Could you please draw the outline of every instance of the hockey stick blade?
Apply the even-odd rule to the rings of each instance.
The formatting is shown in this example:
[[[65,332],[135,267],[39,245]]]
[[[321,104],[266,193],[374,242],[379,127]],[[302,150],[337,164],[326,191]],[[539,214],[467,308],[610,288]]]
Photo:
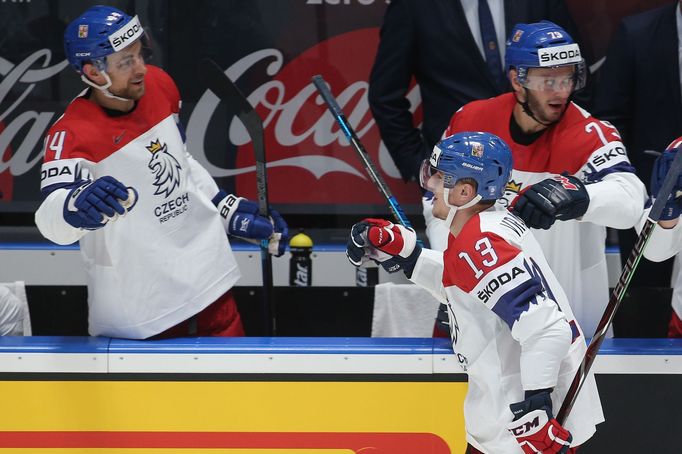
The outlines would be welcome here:
[[[228,119],[235,115],[241,121],[252,141],[256,164],[256,177],[259,214],[265,217],[269,217],[269,208],[267,188],[266,160],[264,142],[263,122],[253,107],[232,81],[214,61],[209,59],[202,59],[200,74],[206,86],[226,105],[228,112]],[[276,312],[275,301],[273,297],[273,281],[272,260],[268,248],[268,240],[264,240],[260,243],[261,249],[261,260],[263,279],[263,315],[265,322],[265,330],[268,335],[276,335]]]
[[[361,159],[362,163],[370,177],[388,203],[393,215],[398,222],[406,227],[411,228],[411,224],[401,207],[376,168],[369,155],[360,141],[352,127],[347,120],[342,110],[335,99],[321,75],[317,75],[312,77],[312,81],[328,108],[351,144]]]
[[[612,294],[580,365],[569,388],[556,418],[560,424],[564,424],[572,408],[599,350],[632,278],[646,246],[677,180],[682,170],[682,152],[678,151],[673,161],[662,186],[651,209],[648,217],[641,231],[622,271],[618,282]]]

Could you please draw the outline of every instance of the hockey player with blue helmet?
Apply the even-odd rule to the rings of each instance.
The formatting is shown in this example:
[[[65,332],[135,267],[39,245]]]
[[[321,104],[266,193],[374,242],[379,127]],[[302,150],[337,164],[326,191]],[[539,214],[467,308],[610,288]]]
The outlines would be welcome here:
[[[505,67],[512,83],[518,83],[523,89],[523,96],[517,92],[517,100],[525,113],[542,126],[547,126],[558,121],[567,107],[567,102],[574,92],[583,88],[586,81],[586,66],[578,45],[566,31],[552,22],[544,21],[534,24],[519,24],[514,27],[506,44]],[[558,103],[559,99],[555,100],[556,109],[550,112],[542,108],[535,95],[539,92],[557,92],[565,94],[563,105]]]
[[[499,136],[511,149],[514,163],[511,178],[503,196],[498,199],[498,204],[510,209],[531,228],[560,283],[568,295],[578,320],[589,334],[594,333],[608,300],[609,290],[605,246],[606,227],[628,229],[637,223],[643,210],[646,193],[644,185],[636,176],[618,132],[613,126],[594,117],[572,100],[573,93],[585,85],[585,64],[578,45],[565,30],[550,21],[528,24],[517,24],[508,37],[505,56],[505,64],[512,91],[493,98],[470,102],[454,114],[443,136],[449,136],[463,131],[482,130]],[[427,219],[427,234],[432,247],[444,250],[449,228],[437,219]]]
[[[35,223],[44,237],[58,244],[80,243],[80,252],[88,266],[88,330],[93,335],[138,339],[196,336],[240,336],[245,333],[232,288],[241,276],[227,236],[267,243],[271,255],[283,255],[289,234],[285,220],[273,209],[268,216],[260,216],[257,203],[220,189],[209,173],[189,152],[180,120],[181,98],[177,85],[164,70],[147,62],[146,36],[138,18],[109,6],[92,6],[69,23],[63,36],[68,61],[88,87],[72,101],[46,134],[40,188],[45,198],[35,214]]]
[[[149,42],[140,23],[138,16],[133,17],[113,7],[97,5],[88,9],[68,25],[64,34],[64,46],[66,56],[71,66],[78,72],[85,83],[99,90],[107,97],[124,101],[139,99],[144,92],[144,85],[139,80],[136,87],[124,87],[118,95],[111,92],[112,81],[109,72],[113,67],[120,72],[131,73],[136,63],[143,63],[150,50]]]
[[[442,139],[421,167],[421,185],[434,193],[433,216],[444,221],[448,229],[448,245],[444,252],[419,247],[414,231],[381,219],[365,219],[352,227],[346,253],[357,267],[365,260],[376,260],[389,272],[402,270],[411,281],[427,289],[446,305],[453,349],[460,366],[468,375],[468,388],[464,406],[464,416],[470,453],[571,453],[594,434],[596,425],[603,420],[594,375],[588,375],[571,413],[563,426],[554,418],[586,350],[586,343],[567,299],[533,234],[523,221],[496,201],[504,195],[513,167],[512,150],[499,136],[485,132],[460,132]]]

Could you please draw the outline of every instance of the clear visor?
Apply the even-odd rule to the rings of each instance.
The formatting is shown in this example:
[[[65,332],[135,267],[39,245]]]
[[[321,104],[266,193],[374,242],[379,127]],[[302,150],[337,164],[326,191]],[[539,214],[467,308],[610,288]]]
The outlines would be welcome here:
[[[573,65],[574,71],[568,75],[543,75],[529,74],[529,68],[519,68],[518,73],[518,80],[521,85],[527,89],[546,92],[561,92],[568,91],[569,93],[584,87],[586,79],[585,68],[584,61]],[[560,66],[556,68],[561,68],[566,66]]]
[[[107,71],[113,71],[121,75],[130,74],[137,65],[144,65],[150,61],[153,54],[153,46],[148,34],[145,32],[137,41],[125,48],[106,57],[105,61]]]
[[[456,182],[454,176],[446,173],[432,166],[429,159],[425,159],[421,164],[420,173],[420,184],[423,189],[436,193],[443,188],[453,188]]]
[[[522,85],[529,89],[539,91],[565,91],[572,92],[576,84],[575,75],[556,77],[540,76],[528,75]]]

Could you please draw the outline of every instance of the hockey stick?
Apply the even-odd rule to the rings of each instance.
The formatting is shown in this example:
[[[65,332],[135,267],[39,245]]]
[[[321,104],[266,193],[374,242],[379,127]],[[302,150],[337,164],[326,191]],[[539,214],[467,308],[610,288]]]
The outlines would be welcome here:
[[[257,191],[259,214],[265,217],[269,217],[269,209],[267,188],[266,162],[262,121],[253,107],[225,73],[213,60],[203,59],[201,66],[201,74],[206,85],[228,108],[228,119],[236,115],[243,124],[252,140],[256,164]],[[266,333],[270,336],[276,335],[276,308],[273,296],[273,276],[271,255],[268,251],[268,240],[262,240],[261,245],[261,259],[263,283],[263,301],[262,310]]]
[[[321,75],[317,75],[312,78],[313,83],[323,99],[332,115],[333,115],[349,141],[357,152],[368,174],[388,203],[392,213],[396,220],[405,227],[412,228],[411,224],[401,207],[374,165],[368,153],[362,145],[338,104]]]
[[[674,159],[642,229],[623,269],[618,282],[615,288],[579,367],[569,388],[556,418],[559,423],[563,425],[574,404],[578,394],[596,357],[598,352],[631,280],[645,248],[659,219],[667,200],[671,195],[673,187],[682,171],[682,150],[678,150]]]

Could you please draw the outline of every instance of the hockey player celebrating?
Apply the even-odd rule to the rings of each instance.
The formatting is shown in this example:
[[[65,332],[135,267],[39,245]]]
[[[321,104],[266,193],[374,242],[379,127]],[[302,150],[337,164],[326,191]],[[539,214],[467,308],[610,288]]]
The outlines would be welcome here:
[[[606,226],[621,229],[633,227],[641,217],[647,190],[635,174],[616,129],[598,120],[570,101],[573,92],[584,85],[586,68],[578,46],[562,28],[550,22],[544,21],[536,24],[518,24],[512,31],[506,45],[505,66],[514,91],[491,99],[471,102],[454,114],[445,135],[471,130],[480,130],[496,134],[510,146],[514,159],[512,176],[497,204],[511,208],[531,227],[551,267],[572,303],[577,318],[587,333],[593,333],[609,298],[605,248]],[[448,228],[440,220],[427,217],[427,233],[433,248],[444,248]]]
[[[443,139],[435,146],[431,158],[423,162],[421,174],[421,187],[434,193],[433,215],[448,226],[448,244],[445,253],[419,247],[414,231],[381,219],[367,219],[353,226],[347,248],[349,260],[356,266],[371,258],[390,271],[403,270],[409,279],[429,290],[447,305],[453,349],[462,368],[469,376],[464,413],[469,453],[570,453],[592,436],[603,417],[593,375],[589,375],[563,428],[554,418],[553,410],[559,408],[586,350],[585,339],[562,289],[546,261],[538,243],[523,221],[496,201],[502,197],[512,169],[511,150],[494,134],[462,132]]]
[[[180,96],[175,83],[163,70],[145,63],[146,36],[138,19],[109,6],[93,6],[68,25],[64,35],[65,52],[70,63],[89,87],[70,103],[64,114],[50,129],[46,138],[41,188],[45,198],[35,215],[36,224],[45,237],[59,244],[78,242],[88,271],[89,334],[137,339],[178,336],[228,336],[243,335],[242,323],[231,291],[240,274],[226,234],[258,240],[269,239],[271,252],[282,255],[286,243],[287,227],[283,219],[273,210],[271,219],[258,216],[257,204],[220,190],[209,174],[186,150],[183,129],[179,122]]]
[[[667,201],[658,222],[659,226],[653,230],[652,235],[644,250],[644,257],[652,261],[659,262],[670,258],[682,251],[682,228],[679,223],[682,212],[682,176],[679,176]],[[650,187],[652,198],[657,195],[670,168],[675,155],[682,146],[682,136],[671,143],[661,155],[657,157],[653,168]],[[668,338],[682,338],[682,273],[678,271],[673,285],[672,304],[672,313],[668,328]],[[647,210],[640,223],[639,230],[644,224],[649,210]]]

